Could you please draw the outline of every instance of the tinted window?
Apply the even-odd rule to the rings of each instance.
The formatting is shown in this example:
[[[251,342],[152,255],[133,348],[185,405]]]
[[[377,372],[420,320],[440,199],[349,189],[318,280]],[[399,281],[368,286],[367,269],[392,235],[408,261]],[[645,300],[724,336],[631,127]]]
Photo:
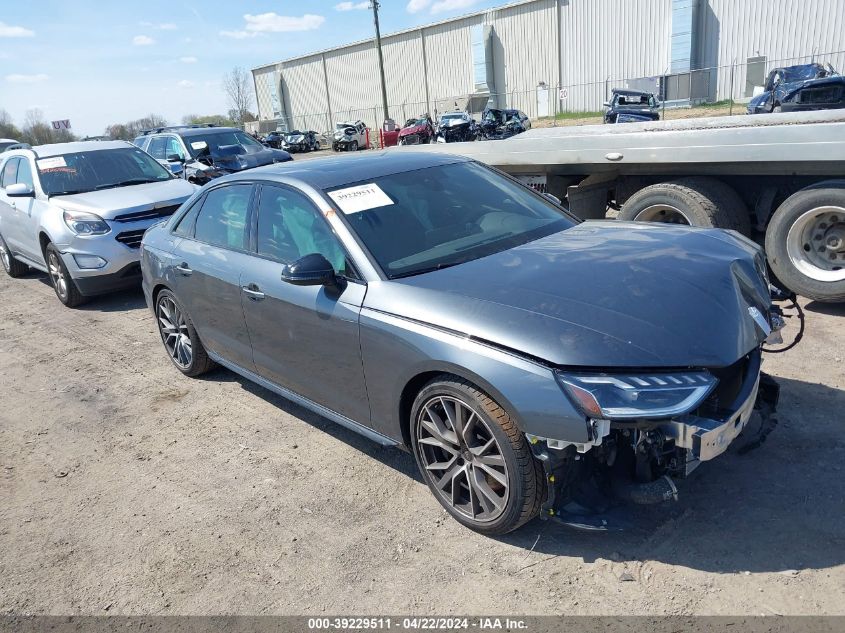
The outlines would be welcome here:
[[[36,163],[42,188],[47,195],[58,195],[87,192],[97,190],[169,180],[171,176],[167,170],[140,149],[128,146],[124,148],[86,151],[38,159]]]
[[[314,253],[322,254],[333,265],[336,272],[345,276],[347,267],[345,254],[339,242],[326,221],[305,195],[293,190],[270,186],[263,186],[258,211],[257,250],[259,254],[266,255],[285,262],[291,262],[303,256]]]
[[[192,238],[194,224],[197,214],[202,205],[202,200],[197,200],[191,207],[178,221],[173,230],[174,234]]]
[[[150,155],[159,160],[164,160],[166,157],[165,153],[167,140],[165,137],[159,136],[151,139],[147,151]]]
[[[34,188],[32,173],[32,171],[29,160],[25,159],[19,159],[18,171],[16,181],[18,183],[22,183],[27,185],[31,188]]]
[[[399,173],[354,184],[367,185],[374,184],[392,203],[382,204],[384,198],[370,186],[372,207],[356,212],[351,205],[344,217],[380,265],[387,276],[392,278],[410,275],[475,259],[529,242],[573,226],[576,221],[550,202],[521,185],[477,163],[465,162]],[[351,191],[347,194],[355,205],[361,203],[360,192]],[[348,185],[329,191],[339,197]]]
[[[211,190],[207,195],[197,216],[194,235],[196,239],[210,244],[233,249],[246,249],[246,234],[247,218],[252,190],[252,185],[230,185]]]
[[[17,166],[20,159],[14,158],[10,158],[5,164],[2,171],[2,175],[0,175],[0,187],[5,188],[9,185],[16,182]]]

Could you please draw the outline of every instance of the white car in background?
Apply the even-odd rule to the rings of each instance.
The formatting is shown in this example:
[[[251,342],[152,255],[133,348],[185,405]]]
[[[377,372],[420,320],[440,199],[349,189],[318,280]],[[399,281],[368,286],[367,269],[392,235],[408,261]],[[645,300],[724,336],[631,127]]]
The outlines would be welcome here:
[[[87,141],[11,149],[0,154],[0,262],[10,277],[20,277],[32,268],[48,273],[59,300],[68,307],[80,306],[88,297],[140,284],[139,248],[143,234],[150,226],[170,216],[198,187],[172,175],[146,152],[125,141]]]

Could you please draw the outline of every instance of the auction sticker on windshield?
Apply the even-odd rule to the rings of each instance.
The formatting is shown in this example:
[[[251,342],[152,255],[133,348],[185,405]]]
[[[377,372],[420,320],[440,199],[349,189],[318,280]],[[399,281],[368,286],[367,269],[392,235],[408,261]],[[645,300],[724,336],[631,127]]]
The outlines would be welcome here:
[[[376,183],[371,183],[337,190],[327,193],[337,204],[345,214],[352,214],[368,210],[375,208],[395,204],[387,195]]]
[[[56,156],[37,160],[37,164],[39,169],[43,171],[54,169],[62,168],[67,166],[65,159],[61,156]]]

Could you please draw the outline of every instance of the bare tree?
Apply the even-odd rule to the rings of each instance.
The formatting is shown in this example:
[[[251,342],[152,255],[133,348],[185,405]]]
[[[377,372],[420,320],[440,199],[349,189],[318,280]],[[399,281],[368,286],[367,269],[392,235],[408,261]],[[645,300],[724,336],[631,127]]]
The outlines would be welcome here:
[[[253,87],[250,73],[240,67],[234,67],[231,71],[224,76],[222,83],[223,90],[227,97],[231,108],[230,113],[237,122],[241,124],[247,119],[254,101]]]

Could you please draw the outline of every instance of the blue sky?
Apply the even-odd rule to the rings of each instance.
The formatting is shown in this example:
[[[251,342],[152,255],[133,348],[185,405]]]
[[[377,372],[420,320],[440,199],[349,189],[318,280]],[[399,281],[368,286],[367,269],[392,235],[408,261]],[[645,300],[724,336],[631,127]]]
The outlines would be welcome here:
[[[28,108],[41,108],[47,120],[69,119],[77,135],[101,134],[106,124],[138,118],[150,112],[160,113],[175,123],[186,113],[209,114],[224,113],[228,107],[220,86],[221,77],[234,66],[250,67],[373,36],[372,14],[364,0],[240,0],[195,2],[191,0],[98,1],[34,0],[23,2],[0,0],[0,108],[8,111],[20,126]],[[381,0],[381,32],[386,33],[508,3],[503,0]]]

